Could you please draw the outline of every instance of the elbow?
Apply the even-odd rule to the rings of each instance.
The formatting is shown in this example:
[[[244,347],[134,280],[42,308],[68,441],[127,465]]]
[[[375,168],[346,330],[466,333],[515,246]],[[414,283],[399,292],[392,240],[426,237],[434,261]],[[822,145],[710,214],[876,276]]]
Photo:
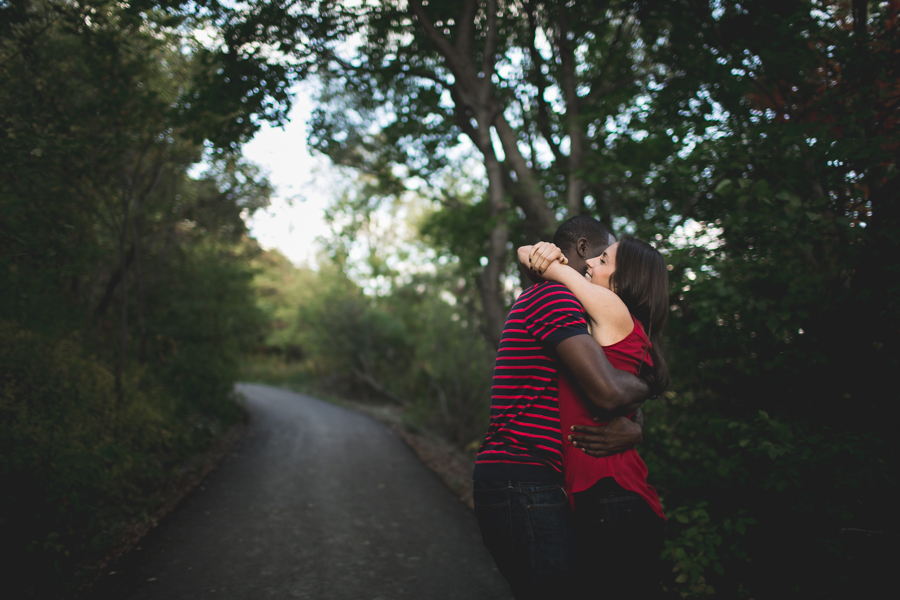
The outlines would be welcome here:
[[[623,402],[620,393],[617,389],[611,388],[610,389],[594,390],[588,394],[588,398],[594,406],[606,412],[613,412],[620,408]]]

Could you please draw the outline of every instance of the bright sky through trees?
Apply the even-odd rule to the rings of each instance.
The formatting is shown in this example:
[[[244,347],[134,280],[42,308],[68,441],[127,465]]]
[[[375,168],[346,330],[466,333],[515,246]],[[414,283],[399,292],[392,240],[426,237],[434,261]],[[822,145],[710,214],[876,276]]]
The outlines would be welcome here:
[[[259,211],[247,220],[252,235],[267,249],[277,249],[296,264],[313,263],[318,249],[315,242],[317,237],[326,235],[328,231],[323,212],[336,192],[330,182],[336,179],[328,175],[335,171],[326,157],[311,155],[307,147],[307,123],[313,107],[309,86],[299,85],[294,89],[295,95],[290,121],[283,129],[266,124],[244,148],[244,155],[265,170],[277,191],[271,204],[265,211]]]

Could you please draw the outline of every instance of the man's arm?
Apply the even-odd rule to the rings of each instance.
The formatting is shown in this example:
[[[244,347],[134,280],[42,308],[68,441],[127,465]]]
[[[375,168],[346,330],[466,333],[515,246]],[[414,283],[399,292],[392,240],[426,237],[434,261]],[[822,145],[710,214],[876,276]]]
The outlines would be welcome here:
[[[630,420],[623,416],[615,417],[605,426],[596,426],[574,425],[568,437],[575,447],[579,448],[588,455],[596,457],[610,456],[632,448],[643,442],[643,412],[638,408]]]
[[[608,456],[631,449],[643,441],[643,416],[639,406],[650,396],[649,387],[645,381],[627,372],[613,368],[600,346],[590,335],[576,335],[560,342],[556,348],[560,360],[567,366],[584,392],[584,396],[595,406],[604,411],[610,413],[612,417],[606,426],[574,425],[569,438],[573,444],[587,454],[596,457]],[[622,415],[635,412],[632,421]]]
[[[628,372],[616,369],[610,364],[601,346],[589,335],[575,335],[565,339],[556,346],[556,351],[561,361],[574,376],[585,397],[590,403],[613,416],[623,415],[636,411],[650,395],[650,389],[645,381]]]
[[[614,369],[600,346],[588,333],[581,308],[569,291],[561,295],[558,289],[551,287],[544,290],[550,294],[542,301],[549,301],[554,305],[539,306],[525,314],[525,328],[542,342],[555,349],[557,356],[572,373],[575,381],[598,411],[612,409],[615,413],[603,419],[611,422],[605,427],[585,427],[581,435],[575,436],[583,450],[591,456],[603,456],[628,450],[642,441],[642,428],[624,417],[615,417],[616,414],[626,414],[637,409],[650,392],[646,383],[626,372]],[[536,299],[535,305],[542,302],[540,294]]]

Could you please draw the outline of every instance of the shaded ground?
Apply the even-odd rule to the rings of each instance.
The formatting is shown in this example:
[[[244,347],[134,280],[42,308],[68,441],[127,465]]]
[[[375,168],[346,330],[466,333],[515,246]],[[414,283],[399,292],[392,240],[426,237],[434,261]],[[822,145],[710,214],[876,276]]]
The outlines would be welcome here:
[[[449,599],[510,598],[509,590],[482,544],[473,515],[388,427],[363,415],[299,394],[265,386],[242,385],[252,419],[245,436],[207,479],[102,579],[90,599],[210,598]]]

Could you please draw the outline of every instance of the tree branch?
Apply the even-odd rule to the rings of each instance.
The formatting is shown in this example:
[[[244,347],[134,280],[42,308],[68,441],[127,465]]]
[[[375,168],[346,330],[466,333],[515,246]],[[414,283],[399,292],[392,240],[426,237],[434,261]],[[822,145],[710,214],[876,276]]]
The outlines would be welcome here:
[[[585,106],[594,103],[601,98],[606,95],[619,90],[626,86],[635,82],[643,77],[644,73],[639,72],[614,83],[601,86],[592,85],[589,93],[580,97],[578,101],[580,106]]]
[[[447,65],[458,84],[462,85],[463,90],[473,91],[477,89],[478,77],[470,63],[456,52],[449,42],[434,26],[428,18],[424,11],[420,0],[409,0],[408,4],[410,9],[436,47],[445,60]]]
[[[538,130],[547,143],[557,162],[561,164],[565,164],[566,158],[559,146],[553,139],[553,133],[550,122],[547,102],[544,97],[546,89],[546,83],[541,68],[543,64],[543,59],[536,47],[536,36],[537,26],[533,0],[526,3],[529,27],[529,54],[533,67],[532,72],[534,85],[537,89],[536,99],[537,107],[537,113],[536,122]]]
[[[567,180],[566,200],[569,216],[580,214],[584,208],[583,198],[584,186],[580,173],[583,165],[583,138],[579,116],[579,99],[577,93],[577,81],[574,52],[568,38],[568,13],[564,2],[560,7],[559,28],[557,36],[562,75],[562,90],[566,105],[566,126],[570,144],[569,159],[566,164]]]
[[[474,22],[477,11],[477,0],[464,0],[458,23],[456,46],[457,51],[463,55],[471,55],[474,29]]]
[[[498,37],[497,16],[497,0],[489,0],[487,8],[487,17],[485,43],[482,60],[483,86],[488,92],[482,92],[482,100],[486,101],[488,98],[487,94],[492,88],[492,78],[495,71],[495,58],[496,54]]]
[[[541,234],[550,233],[556,224],[556,220],[548,206],[535,176],[529,167],[518,146],[518,141],[514,131],[502,113],[498,111],[493,122],[505,154],[506,160],[515,173],[523,194],[520,206],[526,214],[527,218],[539,229]]]
[[[406,401],[383,386],[373,377],[359,370],[354,367],[350,367],[351,373],[361,381],[365,383],[381,394],[393,401],[401,405],[407,405]]]

